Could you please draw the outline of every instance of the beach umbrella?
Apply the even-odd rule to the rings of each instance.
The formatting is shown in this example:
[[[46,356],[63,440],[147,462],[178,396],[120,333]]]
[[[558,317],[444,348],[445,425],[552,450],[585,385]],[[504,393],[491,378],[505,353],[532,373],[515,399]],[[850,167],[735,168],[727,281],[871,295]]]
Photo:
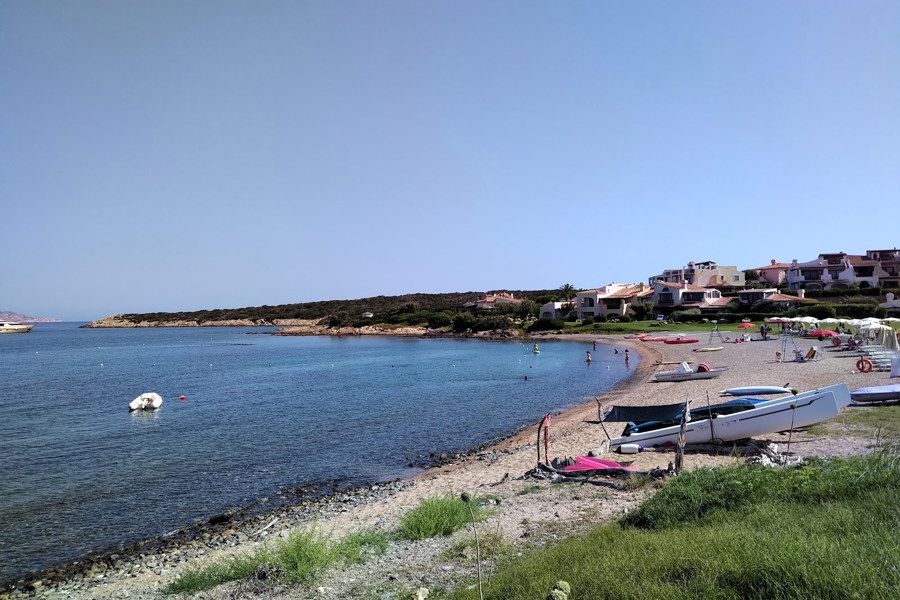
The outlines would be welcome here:
[[[752,328],[756,327],[754,324],[750,323],[743,322],[739,324],[736,326],[739,328]]]
[[[821,339],[827,337],[832,337],[840,334],[837,332],[831,330],[823,329],[819,329],[809,332],[809,337],[816,337]]]
[[[766,322],[780,324],[792,322],[789,318],[781,317],[771,317],[773,318],[769,318],[765,319]]]

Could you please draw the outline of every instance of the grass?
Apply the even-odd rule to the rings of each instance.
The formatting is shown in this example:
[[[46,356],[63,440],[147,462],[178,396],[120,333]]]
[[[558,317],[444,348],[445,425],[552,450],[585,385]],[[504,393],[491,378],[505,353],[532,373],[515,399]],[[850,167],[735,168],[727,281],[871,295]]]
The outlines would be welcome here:
[[[469,507],[459,496],[446,495],[439,498],[422,499],[417,507],[402,517],[398,534],[402,539],[413,540],[449,535],[462,528],[469,525],[470,521]],[[478,499],[472,502],[476,518],[483,517],[482,501]]]
[[[227,582],[255,578],[274,579],[285,583],[311,586],[330,568],[343,564],[363,564],[372,556],[386,552],[391,537],[388,533],[376,531],[354,532],[336,542],[316,530],[295,530],[287,539],[252,554],[229,558],[204,567],[190,568],[163,589],[164,594],[193,594],[210,589]],[[397,537],[410,540],[449,535],[461,528],[472,524],[468,506],[459,496],[448,496],[422,500],[418,507],[403,516]],[[483,505],[502,501],[499,496],[486,496],[473,499],[470,504],[477,520],[487,515]],[[496,551],[497,543],[489,537],[490,551]]]
[[[843,421],[851,430],[869,435],[873,430],[877,432],[880,439],[885,440],[900,440],[900,411],[896,405],[888,406],[872,406],[844,412]]]
[[[813,462],[805,467],[785,470],[743,465],[716,470],[704,469],[680,475],[618,523],[592,528],[587,534],[569,538],[546,549],[527,551],[522,558],[505,562],[484,589],[484,598],[543,598],[559,578],[572,584],[571,599],[706,598],[900,598],[900,458],[887,452],[876,456]],[[454,599],[476,598],[474,590],[460,588],[445,596]]]
[[[842,425],[848,435],[865,439],[871,439],[874,447],[889,447],[900,443],[900,411],[896,405],[882,405],[874,404],[870,406],[863,406],[847,411],[842,411],[840,415],[828,421],[810,427],[805,430],[809,435],[818,436],[828,435],[833,429],[834,424]]]
[[[162,591],[166,594],[192,594],[213,588],[223,583],[261,577],[272,578],[282,582],[304,585],[311,585],[328,569],[343,562],[348,564],[364,562],[369,555],[385,552],[388,544],[388,534],[370,531],[351,534],[335,543],[326,536],[316,531],[296,530],[285,540],[278,543],[272,548],[261,549],[252,554],[229,558],[204,567],[187,570]]]
[[[614,322],[596,322],[592,324],[585,325],[580,322],[565,322],[563,333],[626,334],[640,332],[650,332],[656,334],[663,334],[711,332],[713,326],[717,325],[719,333],[729,333],[740,334],[748,331],[752,333],[758,331],[758,327],[753,329],[741,329],[736,326],[740,323],[673,323],[659,322],[654,321]]]

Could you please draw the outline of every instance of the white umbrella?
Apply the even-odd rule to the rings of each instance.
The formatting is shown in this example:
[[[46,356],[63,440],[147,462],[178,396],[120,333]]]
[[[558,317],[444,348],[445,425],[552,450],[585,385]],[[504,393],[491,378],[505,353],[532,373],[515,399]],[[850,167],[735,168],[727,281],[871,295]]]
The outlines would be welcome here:
[[[881,323],[881,319],[880,319],[873,317],[869,317],[858,320],[862,323],[869,324],[879,324]]]

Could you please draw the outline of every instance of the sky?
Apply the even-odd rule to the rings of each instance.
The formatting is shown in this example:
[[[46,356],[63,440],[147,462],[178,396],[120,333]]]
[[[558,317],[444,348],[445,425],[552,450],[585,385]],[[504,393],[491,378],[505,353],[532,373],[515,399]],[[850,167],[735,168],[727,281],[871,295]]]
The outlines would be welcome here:
[[[153,0],[0,0],[0,309],[69,321],[88,321],[115,314],[231,308],[414,293],[551,289],[646,281],[663,270],[707,260],[744,269],[842,251],[853,254],[898,246],[900,230],[900,2],[834,1],[758,2],[419,0]]]

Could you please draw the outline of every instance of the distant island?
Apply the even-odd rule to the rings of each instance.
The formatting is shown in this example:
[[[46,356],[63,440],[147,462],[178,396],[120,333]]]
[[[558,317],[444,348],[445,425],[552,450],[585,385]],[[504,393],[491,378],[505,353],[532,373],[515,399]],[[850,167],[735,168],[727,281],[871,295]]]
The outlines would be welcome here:
[[[60,322],[60,319],[55,318],[35,317],[26,316],[20,313],[8,311],[0,311],[0,321],[28,323],[51,322]]]
[[[275,326],[284,328],[280,333],[287,335],[346,334],[368,334],[421,335],[425,330],[442,331],[448,333],[508,329],[513,321],[535,318],[542,303],[558,300],[559,290],[544,290],[528,291],[517,290],[498,292],[467,292],[432,294],[419,293],[396,296],[380,296],[350,300],[333,300],[281,305],[193,311],[172,313],[168,312],[113,315],[81,326],[87,328],[250,326]],[[479,303],[492,294],[515,300],[487,311],[478,309]]]

